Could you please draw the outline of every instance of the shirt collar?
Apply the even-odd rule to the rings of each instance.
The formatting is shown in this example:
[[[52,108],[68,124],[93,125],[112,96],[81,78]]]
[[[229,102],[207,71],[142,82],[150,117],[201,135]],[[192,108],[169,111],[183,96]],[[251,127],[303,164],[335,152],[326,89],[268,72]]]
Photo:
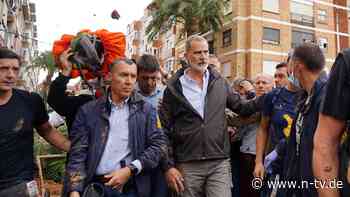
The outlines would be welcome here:
[[[119,104],[114,103],[112,100],[111,95],[108,97],[108,100],[112,107],[115,107],[119,109],[122,108],[127,105],[127,104],[130,99],[130,97],[128,97],[123,101]]]
[[[186,80],[191,82],[195,82],[196,81],[192,79],[187,73],[189,69],[188,67],[187,69],[185,69],[184,73],[184,77]],[[209,77],[209,72],[207,68],[206,68],[204,72],[203,79],[207,80]]]

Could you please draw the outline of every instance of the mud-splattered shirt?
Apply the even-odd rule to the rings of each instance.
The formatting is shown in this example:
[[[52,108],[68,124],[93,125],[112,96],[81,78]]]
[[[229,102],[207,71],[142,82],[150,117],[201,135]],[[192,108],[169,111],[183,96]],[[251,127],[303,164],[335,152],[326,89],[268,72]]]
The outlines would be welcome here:
[[[0,106],[0,182],[0,190],[27,181],[33,180],[34,169],[35,169],[33,153],[33,129],[48,121],[48,117],[45,105],[41,97],[37,94],[14,89],[13,94],[9,101],[5,104]]]

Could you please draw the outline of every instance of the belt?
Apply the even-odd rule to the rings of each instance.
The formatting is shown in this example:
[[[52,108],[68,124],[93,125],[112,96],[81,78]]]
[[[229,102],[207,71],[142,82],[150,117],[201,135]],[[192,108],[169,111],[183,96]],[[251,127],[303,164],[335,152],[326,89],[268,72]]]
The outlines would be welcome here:
[[[102,183],[106,183],[111,179],[109,178],[105,178],[105,175],[95,175],[93,179],[94,179],[94,181]]]
[[[123,186],[123,193],[128,193],[126,192],[133,191],[135,188],[135,182],[133,178],[130,178],[127,183]],[[109,178],[105,178],[105,175],[95,175],[93,179],[93,182],[96,182],[104,184],[108,182],[111,179]]]

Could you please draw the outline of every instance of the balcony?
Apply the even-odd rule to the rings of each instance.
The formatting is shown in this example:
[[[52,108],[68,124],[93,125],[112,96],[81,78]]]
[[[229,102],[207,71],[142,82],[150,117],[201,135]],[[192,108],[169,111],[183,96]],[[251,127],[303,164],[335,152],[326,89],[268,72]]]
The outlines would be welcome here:
[[[140,41],[139,39],[133,39],[132,44],[134,46],[138,48],[139,47],[141,42]]]
[[[315,25],[314,21],[314,17],[313,16],[303,15],[304,14],[291,13],[291,22],[294,23],[306,26],[314,27]]]
[[[22,47],[25,48],[29,48],[30,44],[30,34],[28,33],[23,33],[21,41],[22,41]]]
[[[162,41],[159,39],[157,39],[153,41],[153,47],[156,48],[160,48],[162,45]]]
[[[8,13],[7,18],[7,22],[10,23],[14,22],[16,20],[16,16],[15,13],[9,10]]]
[[[30,11],[32,14],[36,12],[36,8],[35,3],[29,3]]]
[[[313,40],[302,40],[304,41],[296,42],[292,42],[291,45],[292,48],[298,47],[300,45],[304,43],[315,43],[315,41]]]
[[[32,13],[31,16],[31,20],[32,22],[36,22],[36,15]]]
[[[141,31],[142,29],[142,25],[143,27],[142,22],[143,21],[135,21],[134,24],[134,30],[137,31]]]
[[[132,54],[131,57],[132,59],[137,60],[139,59],[140,55],[138,54]]]
[[[23,3],[22,8],[23,17],[25,21],[29,21],[30,19],[30,12],[29,5],[28,4],[24,4]]]

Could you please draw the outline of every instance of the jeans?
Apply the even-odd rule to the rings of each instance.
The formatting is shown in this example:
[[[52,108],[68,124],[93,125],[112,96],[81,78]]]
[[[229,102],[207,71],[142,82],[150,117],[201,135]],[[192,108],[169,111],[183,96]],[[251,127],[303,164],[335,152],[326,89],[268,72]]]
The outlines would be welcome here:
[[[95,183],[93,184],[97,184],[103,189],[104,195],[104,197],[138,197],[138,196],[135,190],[134,189],[130,189],[128,192],[124,193],[119,192],[117,189],[113,189],[112,187],[108,186],[106,186],[102,183]]]

